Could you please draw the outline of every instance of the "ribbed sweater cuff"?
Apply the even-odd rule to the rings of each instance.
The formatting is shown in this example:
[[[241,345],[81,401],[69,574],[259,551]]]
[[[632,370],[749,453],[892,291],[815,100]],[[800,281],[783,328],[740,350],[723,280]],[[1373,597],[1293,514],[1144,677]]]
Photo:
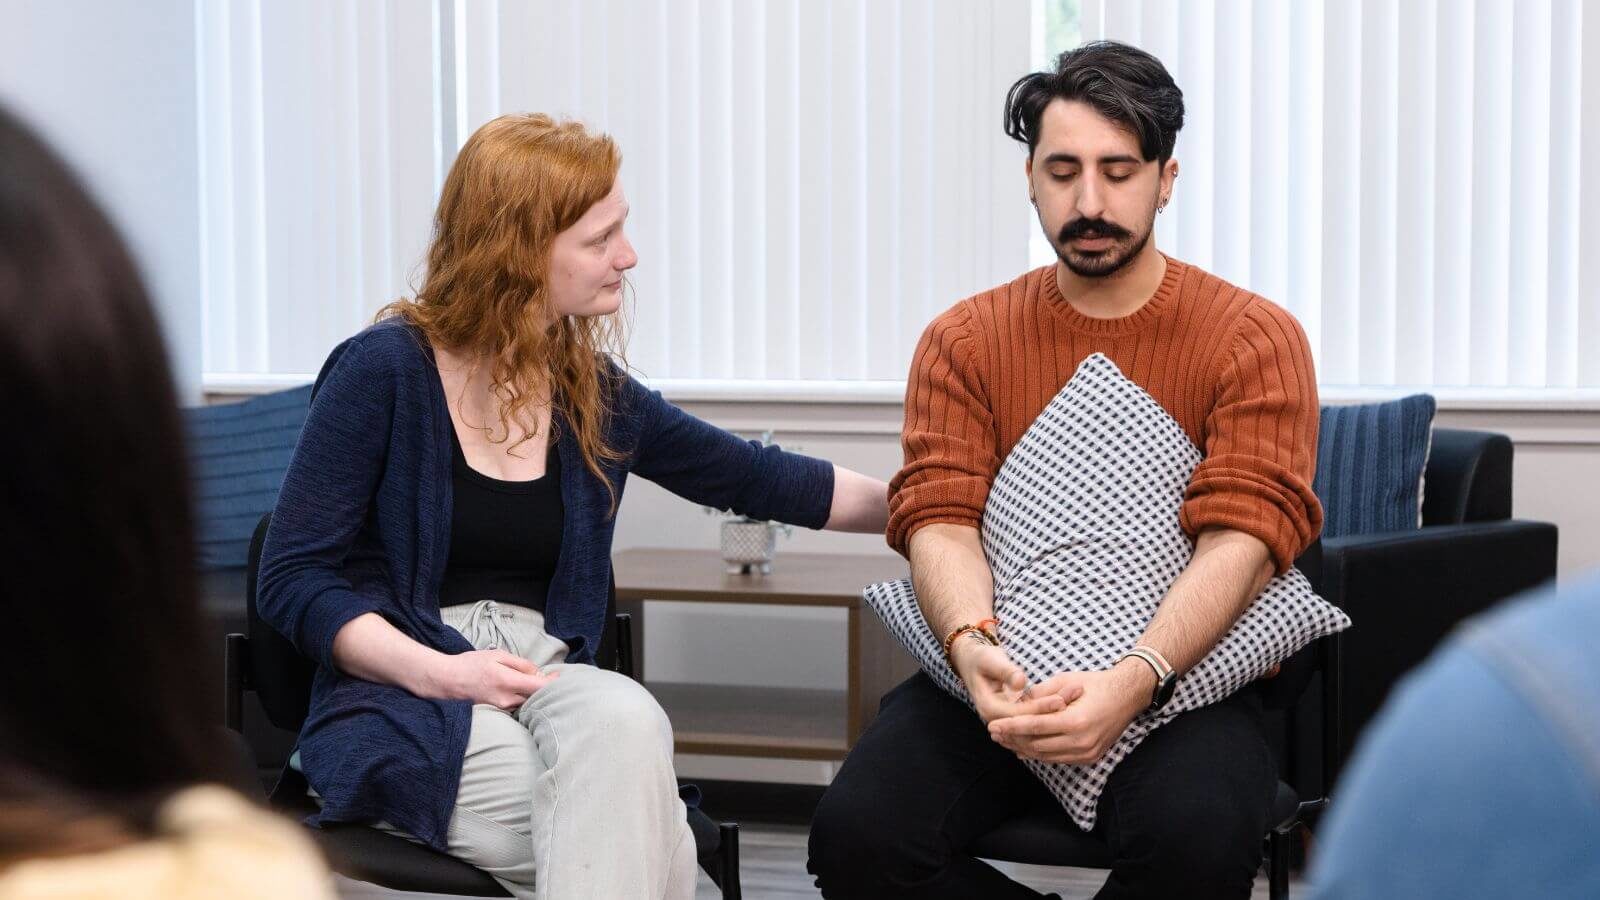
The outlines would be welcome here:
[[[1240,491],[1208,494],[1188,500],[1181,509],[1181,525],[1192,538],[1207,528],[1227,528],[1252,535],[1267,545],[1273,561],[1276,574],[1282,575],[1292,567],[1296,558],[1311,542],[1311,531],[1303,516],[1297,517],[1289,513],[1278,503],[1252,493]]]

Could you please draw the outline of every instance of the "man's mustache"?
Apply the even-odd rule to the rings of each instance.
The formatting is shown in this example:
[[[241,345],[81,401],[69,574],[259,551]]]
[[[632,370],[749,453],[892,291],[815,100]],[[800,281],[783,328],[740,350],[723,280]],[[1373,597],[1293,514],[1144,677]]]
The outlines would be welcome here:
[[[1064,243],[1081,238],[1123,238],[1128,237],[1130,233],[1119,226],[1099,218],[1093,219],[1080,218],[1064,226],[1058,236],[1058,243]]]

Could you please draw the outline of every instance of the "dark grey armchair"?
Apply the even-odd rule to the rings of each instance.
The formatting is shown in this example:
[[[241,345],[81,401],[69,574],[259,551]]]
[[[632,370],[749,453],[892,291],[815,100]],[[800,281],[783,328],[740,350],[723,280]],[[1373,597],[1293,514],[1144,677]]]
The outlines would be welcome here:
[[[1418,530],[1324,539],[1318,588],[1325,597],[1348,612],[1354,624],[1343,639],[1341,741],[1339,760],[1344,758],[1400,676],[1424,659],[1456,624],[1508,597],[1552,579],[1556,573],[1558,532],[1554,524],[1512,519],[1512,443],[1505,435],[1436,427],[1424,478],[1423,527]],[[1316,717],[1315,697],[1304,712]]]

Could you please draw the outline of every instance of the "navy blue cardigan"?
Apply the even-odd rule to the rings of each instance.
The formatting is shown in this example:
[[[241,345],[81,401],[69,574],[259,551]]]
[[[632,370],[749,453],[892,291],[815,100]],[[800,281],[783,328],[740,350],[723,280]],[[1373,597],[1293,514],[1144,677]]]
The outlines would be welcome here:
[[[284,481],[264,545],[257,590],[260,616],[318,664],[307,720],[298,739],[302,771],[324,804],[311,823],[387,821],[442,851],[456,796],[470,724],[470,702],[421,699],[398,687],[348,677],[333,666],[332,642],[341,627],[357,616],[376,611],[409,637],[444,653],[472,650],[462,635],[442,623],[437,598],[449,551],[451,511],[451,421],[430,347],[417,330],[391,319],[367,329],[335,348],[317,378],[309,415]],[[606,471],[620,496],[627,474],[638,474],[693,502],[813,528],[824,526],[831,506],[834,473],[829,463],[746,441],[686,414],[628,377],[614,399],[606,437],[626,458]],[[546,629],[572,647],[568,662],[593,663],[606,617],[614,523],[609,492],[583,463],[575,438],[557,419],[565,516],[561,550],[547,605]]]

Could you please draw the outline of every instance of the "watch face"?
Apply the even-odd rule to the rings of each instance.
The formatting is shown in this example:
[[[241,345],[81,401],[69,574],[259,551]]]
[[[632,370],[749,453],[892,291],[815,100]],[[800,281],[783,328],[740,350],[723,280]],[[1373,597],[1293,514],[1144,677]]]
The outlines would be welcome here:
[[[1169,672],[1160,682],[1157,687],[1153,701],[1151,705],[1152,709],[1161,709],[1170,701],[1176,689],[1178,679],[1175,672]]]

